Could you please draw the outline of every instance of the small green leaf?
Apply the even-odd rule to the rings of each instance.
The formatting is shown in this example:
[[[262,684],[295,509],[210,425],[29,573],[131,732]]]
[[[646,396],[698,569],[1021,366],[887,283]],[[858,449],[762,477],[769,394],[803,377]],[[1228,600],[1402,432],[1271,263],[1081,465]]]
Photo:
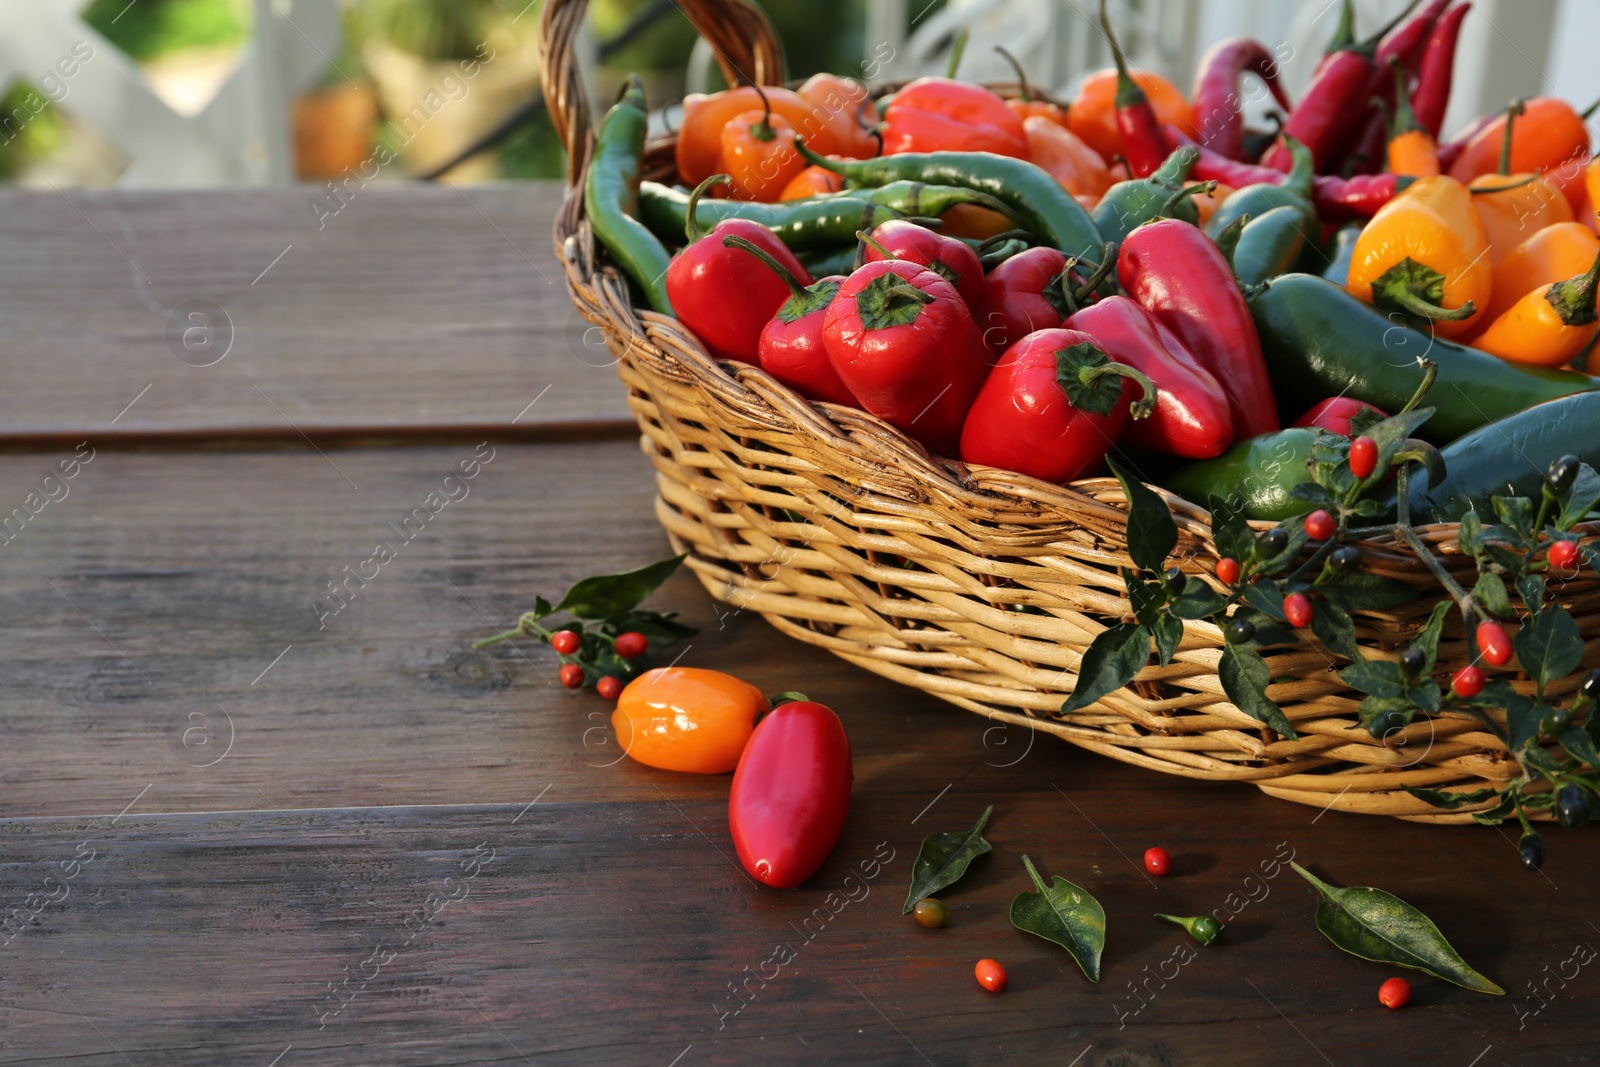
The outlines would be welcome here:
[[[1160,572],[1178,541],[1178,532],[1169,507],[1161,497],[1127,472],[1108,456],[1107,463],[1121,485],[1128,502],[1129,512],[1127,524],[1129,554],[1135,565],[1144,570]]]
[[[964,875],[972,861],[980,855],[992,851],[992,845],[981,835],[994,808],[990,804],[973,827],[966,831],[938,833],[925,837],[913,865],[911,886],[903,908],[903,914],[910,913],[917,902],[952,885]]]
[[[1408,725],[1415,713],[1415,706],[1405,694],[1397,696],[1369,696],[1363,699],[1358,708],[1358,713],[1361,724],[1371,729],[1372,724],[1381,716],[1385,716],[1397,711],[1405,719],[1401,726]],[[1387,726],[1385,736],[1395,728],[1391,726]]]
[[[629,572],[585,578],[571,588],[554,610],[566,610],[580,619],[602,619],[629,612],[652,593],[675,571],[685,558],[686,554],[659,561]]]
[[[1223,610],[1227,603],[1226,599],[1204,582],[1198,579],[1191,578],[1187,583],[1183,592],[1171,602],[1170,609],[1172,615],[1180,619],[1195,620],[1209,617]]]
[[[1452,602],[1446,599],[1435,606],[1428,621],[1413,640],[1412,647],[1422,649],[1426,658],[1422,675],[1431,674],[1436,665],[1438,645],[1446,616],[1453,606]]]
[[[1291,487],[1289,495],[1291,499],[1304,501],[1311,505],[1313,509],[1319,508],[1331,511],[1335,508],[1336,503],[1332,495],[1326,488],[1313,482],[1300,482]]]
[[[1560,743],[1567,753],[1580,762],[1600,770],[1600,757],[1594,741],[1584,727],[1575,724],[1566,730],[1559,737]]]
[[[1504,705],[1506,712],[1507,724],[1508,746],[1513,753],[1520,751],[1524,746],[1537,738],[1540,720],[1549,709],[1535,703],[1526,697],[1514,694]]]
[[[1351,438],[1368,434],[1371,429],[1383,421],[1385,417],[1368,405],[1363,405],[1351,418]]]
[[[1219,677],[1227,696],[1239,709],[1272,729],[1284,738],[1295,739],[1298,735],[1277,704],[1266,696],[1266,689],[1270,683],[1270,668],[1255,650],[1229,644],[1223,651],[1218,667]]]
[[[1500,801],[1491,808],[1484,811],[1471,813],[1472,818],[1477,822],[1483,825],[1498,825],[1513,811],[1515,803],[1511,791],[1507,790],[1501,797]]]
[[[1461,517],[1458,528],[1458,547],[1465,553],[1475,558],[1481,554],[1481,546],[1482,524],[1481,519],[1474,508]]]
[[[1112,627],[1097,636],[1083,656],[1079,666],[1078,681],[1071,696],[1062,704],[1061,713],[1068,714],[1088,706],[1130,683],[1149,661],[1152,634],[1143,625],[1122,623]]]
[[[1434,806],[1449,810],[1454,810],[1469,804],[1478,804],[1496,795],[1498,791],[1493,788],[1482,788],[1469,793],[1445,792],[1403,785],[1404,790],[1414,796]]]
[[[1127,568],[1118,568],[1124,580],[1132,611],[1139,623],[1149,628],[1153,628],[1167,599],[1167,591],[1162,581],[1146,582],[1140,581],[1135,572]]]
[[[1048,888],[1029,858],[1024,854],[1023,863],[1036,888],[1036,892],[1023,891],[1013,901],[1010,908],[1010,922],[1017,928],[1058,944],[1069,952],[1091,982],[1099,982],[1101,957],[1105,941],[1106,916],[1102,906],[1090,893],[1057,875]]]
[[[1362,485],[1373,485],[1384,480],[1398,452],[1418,452],[1421,442],[1410,441],[1415,431],[1431,418],[1436,409],[1431,407],[1423,407],[1384,420],[1372,426],[1366,433],[1378,446],[1377,464],[1372,474],[1362,481]],[[1442,472],[1442,460],[1439,465]]]
[[[1242,502],[1232,502],[1220,496],[1209,496],[1207,504],[1210,513],[1212,537],[1221,558],[1233,558],[1242,564],[1249,559],[1254,543],[1254,535],[1249,526],[1245,508]]]
[[[1478,606],[1489,615],[1503,619],[1511,617],[1512,611],[1507,588],[1503,579],[1495,573],[1485,571],[1480,574],[1472,592],[1473,597]]]
[[[1530,613],[1536,615],[1542,611],[1547,594],[1547,584],[1543,575],[1525,574],[1515,578],[1518,591]]]
[[[1285,620],[1284,607],[1285,594],[1276,582],[1258,581],[1246,586],[1243,596],[1245,602],[1276,621],[1281,622]]]
[[[1499,522],[1507,527],[1525,543],[1531,535],[1534,512],[1532,500],[1524,497],[1509,498],[1496,496],[1492,498],[1491,502]]]
[[[1414,587],[1366,572],[1339,576],[1321,587],[1326,599],[1348,610],[1385,611],[1416,599],[1421,593]]]
[[[633,611],[610,617],[605,620],[606,628],[614,633],[639,632],[647,638],[652,648],[661,648],[697,634],[698,630],[675,621],[677,613],[664,613],[645,611]]]
[[[1415,687],[1407,690],[1406,697],[1418,707],[1432,714],[1437,714],[1442,707],[1443,695],[1442,689],[1438,682],[1431,678],[1426,678]]]
[[[1317,605],[1313,614],[1311,626],[1314,634],[1331,651],[1347,659],[1358,662],[1365,659],[1355,636],[1354,624],[1348,613],[1336,605],[1325,601]]]
[[[1419,910],[1384,890],[1368,887],[1337,888],[1318,879],[1293,860],[1290,865],[1319,891],[1322,897],[1316,912],[1316,927],[1339,949],[1361,958],[1420,970],[1469,990],[1500,996],[1506,991],[1470,967],[1450,945],[1434,923]]]
[[[1156,649],[1159,665],[1166,666],[1171,662],[1182,639],[1184,631],[1181,621],[1173,615],[1163,613],[1156,620],[1152,629],[1156,645]]]
[[[546,600],[541,596],[535,596],[535,608],[531,613],[536,620],[542,619],[553,613],[556,609]]]
[[[1245,647],[1256,649],[1298,644],[1301,640],[1298,632],[1284,622],[1280,622],[1253,607],[1241,606],[1234,614],[1233,618],[1248,620],[1254,628],[1255,634],[1251,640],[1244,643]]]
[[[1556,523],[1557,528],[1564,532],[1584,521],[1600,502],[1600,475],[1587,464],[1581,464],[1578,475]]]
[[[1559,605],[1552,605],[1525,623],[1514,636],[1513,644],[1519,664],[1534,680],[1541,694],[1549,683],[1573,673],[1583,661],[1583,639],[1578,627],[1567,610]]]
[[[1406,689],[1403,673],[1397,663],[1385,660],[1365,660],[1345,668],[1338,673],[1342,681],[1361,692],[1377,697],[1391,698],[1400,696]]]

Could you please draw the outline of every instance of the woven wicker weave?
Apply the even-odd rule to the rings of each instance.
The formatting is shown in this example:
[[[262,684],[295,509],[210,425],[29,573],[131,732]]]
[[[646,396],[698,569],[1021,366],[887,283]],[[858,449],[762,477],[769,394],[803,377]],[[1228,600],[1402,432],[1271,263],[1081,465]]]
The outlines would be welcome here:
[[[755,367],[716,363],[678,321],[635,306],[626,278],[605,261],[583,215],[581,180],[594,141],[572,50],[584,0],[547,0],[540,33],[549,108],[569,150],[569,191],[553,237],[577,310],[604,330],[658,479],[657,517],[713,598],[759,613],[780,630],[868,669],[998,721],[1046,732],[1116,759],[1192,778],[1250,782],[1272,795],[1306,804],[1434,822],[1466,822],[1467,812],[1444,813],[1400,790],[1402,785],[1470,789],[1514,777],[1518,767],[1495,737],[1465,717],[1421,718],[1385,745],[1356,725],[1359,699],[1333,672],[1340,665],[1310,646],[1267,654],[1275,684],[1269,690],[1301,737],[1282,740],[1226,700],[1216,670],[1224,639],[1210,622],[1187,622],[1179,654],[1167,668],[1147,668],[1136,683],[1078,714],[1059,716],[1084,650],[1101,630],[1130,616],[1118,568],[1128,566],[1123,492],[1113,478],[1095,478],[1060,487],[1008,472],[935,458],[898,431],[858,410],[806,401]],[[748,0],[683,0],[681,7],[712,44],[730,81],[781,82],[782,58],[768,22]],[[1401,545],[1366,543],[1369,570],[1415,585],[1429,594],[1395,612],[1357,614],[1358,638],[1369,656],[1392,656],[1430,611],[1440,593],[1431,573]],[[1182,565],[1192,575],[1209,575],[1216,556],[1203,509],[1165,493],[1179,522]],[[1588,642],[1586,663],[1600,661],[1600,584],[1580,579],[1561,589]],[[1467,573],[1472,562],[1456,553],[1454,525],[1419,530],[1453,572]],[[673,179],[671,138],[650,145],[645,170],[653,177]],[[1463,660],[1467,648],[1457,619],[1440,646],[1441,665]]]

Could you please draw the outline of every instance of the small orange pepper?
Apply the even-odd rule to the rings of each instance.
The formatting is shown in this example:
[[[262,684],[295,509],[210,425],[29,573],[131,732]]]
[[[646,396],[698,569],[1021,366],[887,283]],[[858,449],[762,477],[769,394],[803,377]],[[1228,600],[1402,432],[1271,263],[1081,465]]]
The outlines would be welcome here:
[[[1474,347],[1509,361],[1551,367],[1561,367],[1571,362],[1594,338],[1600,318],[1596,306],[1597,289],[1600,285],[1600,254],[1586,273],[1560,282],[1544,285],[1523,297],[1473,342]]]
[[[1539,288],[1583,273],[1600,253],[1600,237],[1580,222],[1565,222],[1549,226],[1532,235],[1496,265],[1493,272],[1493,297],[1484,318],[1485,324],[1492,324],[1526,295]]]
[[[1584,171],[1581,183],[1584,193],[1581,206],[1575,210],[1575,219],[1582,222],[1592,230],[1600,229],[1600,220],[1597,220],[1597,208],[1600,208],[1600,157],[1590,161]]]
[[[1026,118],[1023,124],[1028,142],[1031,161],[1053,177],[1071,194],[1099,198],[1111,184],[1110,173],[1105,163],[1095,151],[1064,127],[1043,116],[1036,115]]]
[[[828,117],[839,155],[845,158],[866,159],[880,155],[881,142],[873,130],[878,117],[867,89],[861,82],[820,71],[811,77],[796,90],[801,98],[812,103]],[[808,145],[815,145],[802,129],[801,135]]]
[[[783,87],[755,87],[746,85],[712,94],[691,94],[684,99],[675,157],[680,180],[691,187],[726,169],[720,163],[722,130],[734,117],[751,110],[768,108],[788,121],[812,149],[824,155],[837,154],[839,150],[829,118],[814,103]]]
[[[779,201],[788,201],[839,192],[843,186],[843,178],[835,173],[819,166],[809,166],[803,170],[784,187],[779,197]]]
[[[1525,111],[1525,102],[1517,101],[1508,108],[1502,131],[1502,148],[1498,171],[1477,176],[1470,183],[1474,205],[1489,238],[1492,263],[1497,264],[1533,234],[1549,225],[1572,221],[1572,213],[1566,197],[1539,173],[1510,173],[1512,150],[1518,116]]]
[[[1384,311],[1400,313],[1413,322],[1431,322],[1439,336],[1454,338],[1468,335],[1481,318],[1492,296],[1492,268],[1487,235],[1466,186],[1449,176],[1440,176],[1418,180],[1379,210],[1358,237],[1346,287],[1354,295]]]
[[[1113,67],[1090,74],[1085,80],[1069,111],[1069,129],[1108,162],[1123,154],[1122,143],[1116,120],[1117,70]],[[1133,70],[1130,77],[1145,93],[1161,124],[1176,126],[1192,139],[1198,139],[1192,109],[1183,93],[1168,80],[1151,71]]]
[[[1419,122],[1412,108],[1405,73],[1399,61],[1391,59],[1395,85],[1395,105],[1390,124],[1387,151],[1388,168],[1391,172],[1416,178],[1434,177],[1441,173],[1436,140],[1431,132]]]
[[[1019,96],[1006,99],[1006,105],[1025,121],[1033,117],[1040,117],[1048,120],[1066,130],[1070,130],[1069,108],[1061,104],[1038,95],[1028,80],[1025,69],[1014,55],[1003,47],[996,46],[995,50],[1012,66],[1017,75]]]
[[[769,202],[776,201],[788,184],[807,168],[806,160],[794,149],[795,129],[785,118],[767,111],[748,111],[736,116],[724,126],[721,137],[721,158],[724,169],[731,176],[733,195],[739,199]]]
[[[972,204],[957,204],[946,210],[940,217],[944,224],[940,231],[942,235],[966,239],[985,240],[1017,229],[1017,224],[1005,215],[987,208]]]
[[[611,719],[620,749],[636,761],[661,769],[719,775],[734,770],[755,726],[756,718],[768,710],[767,701],[758,688],[723,672],[697,668],[668,667],[648,670],[630,682],[620,695]]]
[[[1516,133],[1506,173],[1529,173],[1559,168],[1590,152],[1590,139],[1584,118],[1566,101],[1549,97],[1535,97],[1523,101],[1524,109],[1516,120]],[[1508,123],[1507,116],[1503,115],[1477,132],[1448,172],[1462,182],[1497,170]]]

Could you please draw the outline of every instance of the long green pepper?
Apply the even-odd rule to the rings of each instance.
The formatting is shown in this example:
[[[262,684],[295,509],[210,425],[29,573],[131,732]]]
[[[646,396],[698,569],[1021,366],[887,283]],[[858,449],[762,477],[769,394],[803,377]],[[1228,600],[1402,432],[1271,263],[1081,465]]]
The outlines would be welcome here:
[[[648,118],[643,83],[637,75],[631,75],[623,94],[601,122],[594,152],[585,175],[584,208],[593,233],[625,272],[641,287],[654,311],[671,315],[673,311],[666,289],[665,277],[671,258],[661,240],[635,217],[638,207],[638,193]]]

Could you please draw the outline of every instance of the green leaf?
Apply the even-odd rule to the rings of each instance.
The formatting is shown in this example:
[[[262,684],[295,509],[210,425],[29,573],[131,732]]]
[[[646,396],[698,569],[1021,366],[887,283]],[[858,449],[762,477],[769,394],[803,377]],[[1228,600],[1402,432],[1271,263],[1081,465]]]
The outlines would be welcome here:
[[[1319,640],[1331,651],[1347,659],[1358,662],[1364,659],[1355,635],[1354,625],[1348,613],[1336,605],[1325,601],[1317,605],[1312,618],[1311,628]]]
[[[1104,909],[1090,893],[1057,875],[1048,888],[1029,858],[1024,854],[1023,863],[1036,888],[1035,892],[1023,891],[1013,901],[1010,908],[1010,922],[1018,929],[1057,943],[1069,952],[1091,982],[1099,982],[1101,955],[1104,949],[1106,920]]]
[[[1349,509],[1350,515],[1361,518],[1374,518],[1392,513],[1392,507],[1376,499],[1370,498],[1362,498],[1351,505]]]
[[[1410,441],[1416,430],[1429,420],[1437,409],[1430,407],[1422,407],[1384,420],[1372,426],[1366,433],[1378,445],[1378,456],[1376,468],[1361,484],[1368,485],[1375,484],[1385,479],[1397,453],[1414,448],[1416,443]]]
[[[1278,524],[1286,531],[1288,538],[1285,548],[1275,556],[1259,559],[1257,563],[1257,571],[1262,574],[1275,575],[1297,562],[1308,541],[1304,528],[1305,516],[1301,515],[1283,521]]]
[[[902,913],[910,913],[917,902],[952,885],[964,875],[972,861],[980,855],[992,851],[992,845],[981,835],[994,808],[990,804],[970,830],[932,834],[924,838],[913,865],[911,885]]]
[[[1208,498],[1207,506],[1210,513],[1212,538],[1221,557],[1234,559],[1242,564],[1250,558],[1254,543],[1254,539],[1242,501],[1233,503],[1221,496],[1213,495]]]
[[[1475,558],[1481,554],[1481,546],[1482,524],[1481,519],[1474,508],[1461,517],[1458,528],[1458,547],[1465,553]]]
[[[617,574],[593,576],[579,581],[569,590],[554,610],[564,610],[581,619],[602,619],[629,612],[652,593],[675,571],[685,558],[686,554],[659,561],[632,571]]]
[[[1489,615],[1503,619],[1511,617],[1512,611],[1507,588],[1503,579],[1498,575],[1487,571],[1481,572],[1472,592],[1473,597],[1478,606]]]
[[[1326,488],[1311,481],[1296,483],[1290,490],[1290,498],[1303,501],[1311,505],[1313,509],[1321,508],[1332,512],[1337,505],[1332,495]]]
[[[1516,584],[1518,591],[1530,613],[1536,615],[1542,611],[1547,594],[1547,583],[1542,575],[1526,574],[1516,578]]]
[[[1277,704],[1266,696],[1266,689],[1270,682],[1270,668],[1255,650],[1229,644],[1223,651],[1218,670],[1220,679],[1227,696],[1239,709],[1272,729],[1284,738],[1295,739],[1298,735]]]
[[[1574,673],[1583,660],[1583,641],[1579,628],[1566,609],[1558,605],[1552,605],[1525,623],[1514,636],[1513,643],[1519,665],[1532,677],[1541,694],[1550,682]]]
[[[1371,726],[1376,719],[1391,712],[1400,712],[1404,718],[1404,725],[1409,725],[1415,713],[1415,706],[1407,695],[1397,696],[1369,696],[1363,699],[1358,708],[1360,723],[1371,731]],[[1392,727],[1385,731],[1385,736],[1394,731]]]
[[[1182,594],[1172,600],[1170,607],[1171,614],[1179,619],[1194,620],[1210,617],[1226,608],[1227,600],[1204,582],[1192,577],[1187,583]]]
[[[1437,714],[1441,709],[1443,698],[1443,691],[1438,682],[1428,677],[1407,692],[1405,697],[1420,708],[1430,713]]]
[[[1365,660],[1345,668],[1339,672],[1341,680],[1358,691],[1381,698],[1391,698],[1400,696],[1406,688],[1403,674],[1398,664],[1387,660]]]
[[[531,613],[536,620],[543,619],[553,613],[556,609],[546,600],[541,596],[535,596],[535,608]]]
[[[1152,635],[1143,625],[1122,623],[1112,627],[1097,636],[1080,661],[1077,683],[1072,694],[1062,705],[1061,714],[1067,714],[1082,709],[1130,683],[1149,661]]]
[[[1429,620],[1413,640],[1412,647],[1419,648],[1425,653],[1426,659],[1423,675],[1431,674],[1436,666],[1438,645],[1446,616],[1453,606],[1453,602],[1447,599],[1436,605],[1431,614]]]
[[[1557,528],[1565,532],[1584,521],[1600,502],[1600,475],[1587,464],[1582,464],[1568,497],[1556,522]]]
[[[1349,575],[1343,575],[1322,585],[1324,598],[1348,610],[1384,611],[1416,599],[1421,593],[1411,586],[1366,572],[1359,572]]]
[[[1434,923],[1419,910],[1384,890],[1368,887],[1337,888],[1321,881],[1293,860],[1290,865],[1319,891],[1322,897],[1316,912],[1316,927],[1339,949],[1364,959],[1420,970],[1466,989],[1493,995],[1505,995],[1502,988],[1470,967],[1450,945]]]
[[[1509,789],[1502,796],[1500,802],[1491,808],[1484,811],[1471,813],[1473,820],[1483,825],[1498,825],[1513,811],[1515,802]]]
[[[1522,804],[1524,810],[1530,812],[1548,810],[1554,807],[1555,796],[1550,793],[1542,793],[1524,797]]]
[[[1182,639],[1184,632],[1181,621],[1170,614],[1162,614],[1156,621],[1153,627],[1153,635],[1155,640],[1158,663],[1162,666],[1167,666],[1172,660]]]
[[[1138,568],[1159,573],[1177,543],[1178,532],[1169,507],[1161,497],[1127,472],[1108,456],[1107,463],[1121,485],[1128,502],[1128,548],[1130,557]]]
[[[1538,736],[1540,719],[1550,710],[1534,703],[1526,697],[1514,694],[1504,705],[1506,711],[1507,723],[1508,746],[1514,754]]]
[[[1574,725],[1565,730],[1559,737],[1560,744],[1574,759],[1600,770],[1600,755],[1592,738],[1582,726]]]
[[[1252,607],[1242,606],[1236,612],[1233,618],[1249,620],[1255,629],[1255,636],[1249,641],[1244,643],[1245,647],[1256,649],[1298,644],[1301,640],[1298,632],[1293,628]]]
[[[1164,583],[1160,581],[1148,582],[1141,582],[1136,573],[1128,568],[1118,568],[1124,580],[1132,611],[1139,623],[1149,628],[1154,628],[1156,622],[1161,616],[1161,609],[1168,599]]]
[[[1496,496],[1492,498],[1491,502],[1499,522],[1507,527],[1525,543],[1530,538],[1534,513],[1532,500],[1524,497],[1509,498]]]
[[[1243,600],[1256,609],[1276,621],[1281,622],[1285,620],[1284,607],[1285,594],[1276,582],[1260,581],[1251,583],[1244,589]]]
[[[664,613],[645,611],[633,611],[610,617],[605,620],[606,627],[613,633],[638,632],[645,636],[653,649],[667,646],[697,634],[698,630],[675,621],[677,613]]]
[[[1469,793],[1445,792],[1403,785],[1402,788],[1408,793],[1434,806],[1449,810],[1454,810],[1466,805],[1480,803],[1496,795],[1498,791],[1493,788],[1482,788]]]
[[[1600,542],[1592,542],[1579,548],[1585,561],[1595,573],[1600,573]]]
[[[1368,434],[1371,429],[1383,421],[1385,417],[1368,405],[1363,405],[1351,418],[1351,438]]]

